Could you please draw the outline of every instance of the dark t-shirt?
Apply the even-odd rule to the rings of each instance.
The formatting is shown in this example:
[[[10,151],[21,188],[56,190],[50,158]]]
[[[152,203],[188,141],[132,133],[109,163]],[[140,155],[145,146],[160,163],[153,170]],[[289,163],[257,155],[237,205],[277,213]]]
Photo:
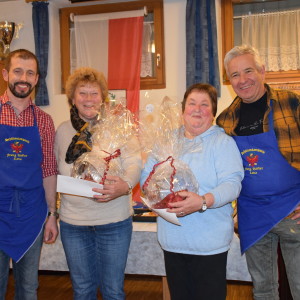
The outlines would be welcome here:
[[[263,120],[265,112],[267,108],[267,93],[265,93],[260,99],[252,103],[241,103],[240,114],[239,122],[235,130],[236,134],[239,136],[245,136],[263,133]]]

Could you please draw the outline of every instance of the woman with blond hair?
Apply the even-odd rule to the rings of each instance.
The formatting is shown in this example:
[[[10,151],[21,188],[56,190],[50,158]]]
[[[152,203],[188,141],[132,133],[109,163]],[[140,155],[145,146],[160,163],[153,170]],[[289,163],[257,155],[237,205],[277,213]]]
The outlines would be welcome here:
[[[88,198],[64,194],[61,195],[60,222],[61,237],[66,256],[74,291],[74,300],[80,300],[97,299],[97,292],[99,287],[102,294],[102,298],[106,300],[125,300],[124,285],[124,274],[131,237],[132,231],[132,208],[130,199],[131,189],[139,180],[141,165],[141,157],[138,146],[133,146],[134,152],[129,155],[118,157],[120,164],[125,171],[123,178],[116,176],[107,176],[110,184],[104,184],[102,195],[94,197],[94,201]],[[55,151],[58,163],[59,174],[70,176],[73,165],[87,150],[85,145],[92,147],[91,133],[89,131],[89,125],[96,120],[101,107],[108,95],[107,83],[103,74],[91,68],[80,68],[71,75],[66,84],[66,93],[71,108],[70,111],[71,119],[62,123],[57,130],[55,144]],[[138,141],[131,139],[133,144]]]

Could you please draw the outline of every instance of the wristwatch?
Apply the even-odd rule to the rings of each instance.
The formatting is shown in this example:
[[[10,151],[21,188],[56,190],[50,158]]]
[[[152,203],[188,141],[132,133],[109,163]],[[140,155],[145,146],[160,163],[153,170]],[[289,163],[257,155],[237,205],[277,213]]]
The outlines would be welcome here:
[[[202,208],[198,211],[202,213],[206,211],[207,209],[207,205],[205,196],[201,196],[203,201],[202,206]]]
[[[128,185],[128,191],[126,192],[126,196],[127,195],[131,194],[133,188],[131,184],[129,183],[131,182],[125,181]]]
[[[55,218],[58,219],[59,215],[57,211],[51,212],[53,211],[49,211],[48,213],[48,217],[53,216],[57,217]]]

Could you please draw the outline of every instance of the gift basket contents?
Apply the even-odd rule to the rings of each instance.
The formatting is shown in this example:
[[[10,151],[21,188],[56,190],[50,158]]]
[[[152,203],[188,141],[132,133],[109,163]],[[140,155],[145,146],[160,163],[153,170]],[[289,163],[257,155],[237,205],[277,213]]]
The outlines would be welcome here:
[[[169,207],[169,203],[184,200],[178,193],[181,191],[189,191],[198,193],[198,183],[193,173],[185,162],[180,159],[184,154],[194,152],[200,152],[202,147],[202,143],[191,140],[187,140],[184,136],[184,129],[182,125],[182,120],[181,105],[173,101],[169,98],[165,96],[159,109],[159,118],[155,124],[144,124],[141,120],[140,131],[140,136],[142,147],[156,163],[153,167],[142,187],[144,196],[143,200],[150,209],[155,210],[165,209]]]
[[[166,160],[161,161],[154,166],[143,186],[143,190],[152,208],[158,209],[162,209],[169,208],[169,203],[184,200],[177,192],[184,191],[191,191],[197,193],[198,189],[198,185],[196,180],[192,172],[186,164],[178,159],[176,160],[173,156],[169,156]]]
[[[111,107],[106,105],[99,115],[96,122],[90,126],[89,130],[91,134],[92,146],[91,150],[81,155],[74,163],[71,173],[72,177],[86,180],[96,182],[101,184],[108,183],[107,179],[107,175],[118,176],[124,178],[125,171],[122,166],[121,161],[121,157],[124,158],[134,152],[136,152],[136,145],[132,146],[128,141],[132,138],[137,135],[137,124],[132,113],[121,104]]]
[[[133,208],[134,213],[133,214],[133,221],[138,222],[156,222],[157,217],[157,213],[156,213],[148,208],[145,204],[141,202],[136,202],[138,203],[134,203]]]

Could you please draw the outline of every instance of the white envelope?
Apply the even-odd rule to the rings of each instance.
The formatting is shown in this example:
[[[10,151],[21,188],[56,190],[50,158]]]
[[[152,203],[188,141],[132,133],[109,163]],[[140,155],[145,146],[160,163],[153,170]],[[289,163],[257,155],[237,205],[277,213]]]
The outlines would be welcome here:
[[[157,209],[151,208],[150,204],[146,198],[141,197],[142,200],[149,208],[167,221],[172,223],[176,225],[181,225],[178,218],[177,219],[176,213],[167,212],[166,209]]]
[[[74,178],[68,176],[58,175],[57,180],[57,192],[86,197],[92,198],[93,196],[97,194],[102,195],[99,193],[95,193],[97,192],[92,191],[92,188],[98,188],[103,189],[103,185],[102,185],[98,183],[86,180]]]

